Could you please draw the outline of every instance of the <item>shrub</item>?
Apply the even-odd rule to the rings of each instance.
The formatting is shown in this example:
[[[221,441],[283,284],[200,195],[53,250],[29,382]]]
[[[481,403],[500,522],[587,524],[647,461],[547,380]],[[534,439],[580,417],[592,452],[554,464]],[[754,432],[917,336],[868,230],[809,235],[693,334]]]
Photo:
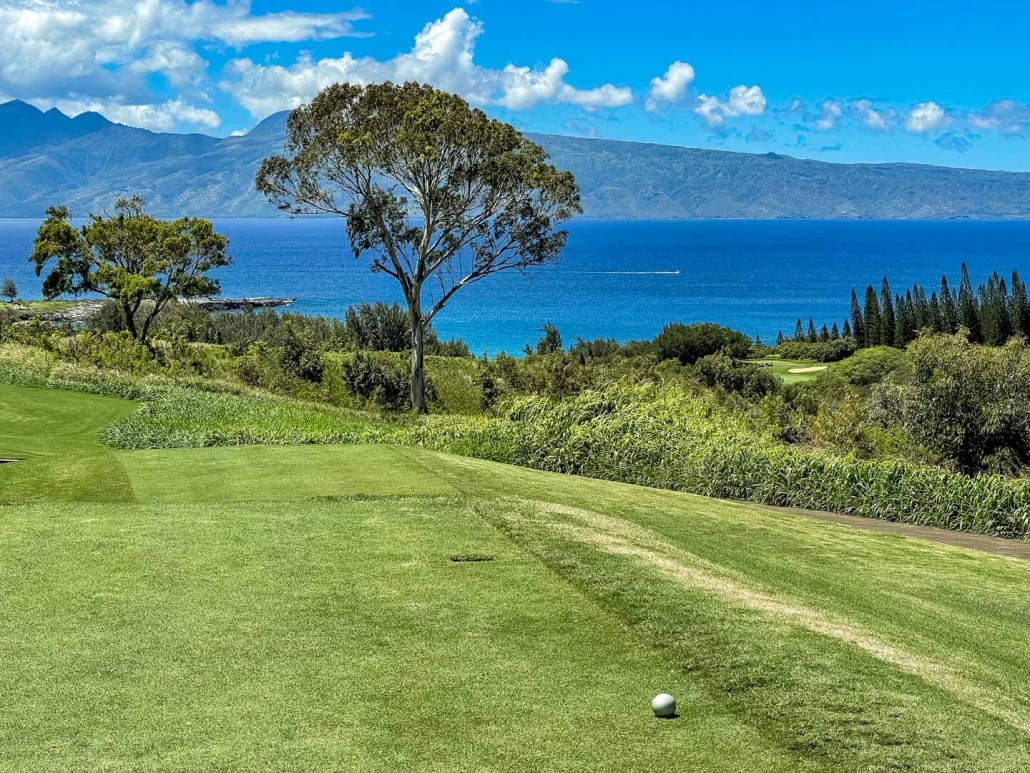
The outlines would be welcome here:
[[[854,386],[870,386],[881,382],[891,375],[901,371],[908,365],[908,357],[905,352],[892,347],[879,346],[859,350],[841,362],[830,371],[834,376]]]
[[[524,352],[528,355],[532,354],[545,355],[559,353],[564,351],[562,336],[557,328],[549,322],[542,327],[542,335],[538,340],[534,349],[527,344]]]
[[[359,352],[343,365],[343,381],[349,392],[362,400],[384,409],[398,411],[410,408],[410,367],[406,357],[391,356],[387,353],[375,354],[367,352]],[[427,401],[432,402],[438,398],[431,380],[427,375],[426,391]]]
[[[854,339],[846,338],[834,341],[816,342],[794,341],[786,341],[777,345],[774,349],[775,353],[784,359],[819,362],[836,362],[844,359],[855,353],[856,349]]]
[[[742,333],[710,323],[702,323],[686,325],[676,323],[666,325],[654,341],[655,352],[660,360],[677,360],[684,365],[692,365],[703,357],[725,350],[729,356],[738,359],[746,359],[751,349],[751,340]]]
[[[495,418],[458,419],[439,417],[412,425],[404,432],[409,441],[427,447],[546,470],[690,492],[706,496],[845,513],[1011,537],[1030,537],[1030,484],[994,475],[967,477],[938,468],[897,461],[864,461],[784,446],[750,426],[745,416],[727,411],[708,395],[690,395],[675,387],[618,384],[558,402],[537,396],[515,398],[505,403]]]
[[[293,320],[288,320],[280,329],[278,337],[281,341],[282,354],[280,360],[280,365],[287,374],[299,379],[315,383],[321,383],[323,376],[323,366],[319,355],[310,339]]]
[[[153,373],[159,369],[151,351],[132,337],[128,332],[98,334],[85,332],[63,340],[57,351],[65,359],[78,364],[136,374]]]
[[[705,356],[698,360],[694,367],[698,380],[708,387],[721,388],[729,392],[736,393],[748,398],[761,398],[779,391],[781,383],[777,377],[761,368],[732,358],[721,351],[720,353]]]
[[[924,335],[908,346],[913,370],[910,379],[887,382],[874,391],[872,410],[885,426],[901,426],[918,442],[966,472],[991,471],[1014,472],[1030,463],[1030,349],[1018,338],[1001,347],[969,343],[964,333],[953,335]]]
[[[408,314],[398,303],[390,304],[378,302],[373,304],[364,303],[348,308],[345,313],[345,323],[347,334],[353,347],[360,350],[389,351],[400,352],[411,348],[411,327]]]

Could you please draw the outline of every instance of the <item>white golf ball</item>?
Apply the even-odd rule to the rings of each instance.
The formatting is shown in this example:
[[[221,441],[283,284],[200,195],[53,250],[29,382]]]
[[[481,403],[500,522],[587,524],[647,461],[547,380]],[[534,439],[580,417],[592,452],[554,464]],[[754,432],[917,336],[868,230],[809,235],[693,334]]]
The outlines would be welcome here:
[[[663,693],[656,696],[652,701],[652,708],[656,717],[663,718],[669,718],[675,716],[676,712],[676,702],[674,697],[666,693]]]

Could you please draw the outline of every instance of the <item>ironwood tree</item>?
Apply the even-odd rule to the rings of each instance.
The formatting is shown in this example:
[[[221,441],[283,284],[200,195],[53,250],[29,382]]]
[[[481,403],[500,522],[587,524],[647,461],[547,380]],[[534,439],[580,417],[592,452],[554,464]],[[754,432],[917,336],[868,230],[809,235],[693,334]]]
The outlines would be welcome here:
[[[289,115],[284,154],[265,159],[256,177],[256,187],[281,209],[292,214],[331,214],[345,217],[350,246],[355,258],[367,257],[372,269],[396,280],[407,305],[411,331],[411,405],[414,410],[426,411],[424,356],[426,327],[460,289],[504,270],[523,270],[558,260],[568,235],[557,227],[581,211],[579,190],[571,173],[559,171],[549,163],[545,151],[509,125],[486,116],[459,97],[419,83],[362,85],[344,84],[331,85]]]

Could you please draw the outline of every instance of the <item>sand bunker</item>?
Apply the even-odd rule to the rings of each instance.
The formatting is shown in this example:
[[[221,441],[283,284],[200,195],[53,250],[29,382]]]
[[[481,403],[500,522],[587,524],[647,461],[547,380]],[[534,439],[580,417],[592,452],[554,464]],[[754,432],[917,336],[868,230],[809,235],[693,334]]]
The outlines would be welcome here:
[[[788,370],[789,373],[794,374],[805,374],[825,371],[829,367],[824,365],[822,366],[818,366],[799,368],[792,368]]]

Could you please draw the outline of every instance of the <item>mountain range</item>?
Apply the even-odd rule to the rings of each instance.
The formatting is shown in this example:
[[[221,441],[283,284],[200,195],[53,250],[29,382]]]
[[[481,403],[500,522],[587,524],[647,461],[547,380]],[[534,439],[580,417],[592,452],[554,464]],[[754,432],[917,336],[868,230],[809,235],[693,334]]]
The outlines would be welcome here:
[[[1030,219],[1030,174],[909,164],[837,164],[773,154],[764,155],[529,133],[529,137],[544,146],[558,167],[573,172],[581,187],[585,216],[594,218],[917,219]],[[66,204],[75,216],[110,208],[117,197],[136,192],[149,200],[151,213],[160,216],[266,216],[278,214],[253,188],[254,175],[263,158],[282,151],[287,113],[273,114],[243,136],[220,138],[199,134],[158,133],[113,123],[94,112],[70,118],[55,109],[45,112],[17,100],[0,105],[0,217],[41,217],[50,205]]]

